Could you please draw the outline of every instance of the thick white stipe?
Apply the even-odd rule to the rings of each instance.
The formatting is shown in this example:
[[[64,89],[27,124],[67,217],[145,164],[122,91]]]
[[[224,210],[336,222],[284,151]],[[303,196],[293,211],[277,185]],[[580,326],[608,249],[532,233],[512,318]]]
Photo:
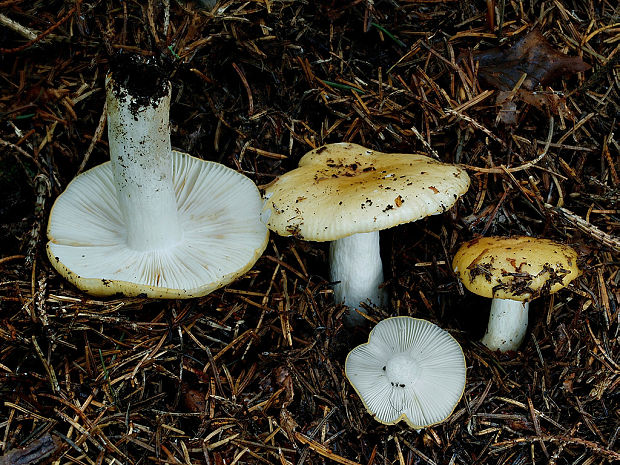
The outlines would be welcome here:
[[[112,79],[108,79],[107,84],[108,134],[112,167],[117,195],[123,220],[127,230],[127,246],[134,250],[150,250],[165,249],[181,241],[183,233],[179,223],[175,193],[172,178],[172,155],[170,139],[169,114],[170,104],[170,85],[164,95],[145,104],[140,104],[136,98],[123,89],[119,89]]]
[[[521,344],[525,336],[528,324],[528,312],[529,302],[525,302],[507,299],[501,299],[495,298],[492,300],[491,311],[488,323],[487,330],[481,342],[487,347],[493,351],[498,350],[502,352],[513,350],[517,350]]]
[[[365,319],[353,309],[363,310],[360,306],[361,302],[369,303],[376,306],[383,306],[387,300],[385,291],[379,288],[383,281],[383,268],[380,254],[379,231],[365,233],[358,233],[330,242],[330,281],[339,281],[334,287],[334,297],[336,303],[343,303],[350,308],[346,321],[350,325],[357,325]]]

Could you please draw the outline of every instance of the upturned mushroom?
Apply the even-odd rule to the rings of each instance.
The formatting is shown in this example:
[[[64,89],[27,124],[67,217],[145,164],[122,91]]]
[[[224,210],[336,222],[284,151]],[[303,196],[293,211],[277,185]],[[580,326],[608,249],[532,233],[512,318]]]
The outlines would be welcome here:
[[[518,349],[522,342],[527,331],[529,302],[541,295],[554,293],[563,288],[580,274],[577,262],[577,252],[571,247],[548,240],[522,236],[513,237],[482,237],[462,244],[454,257],[452,265],[455,272],[468,290],[484,297],[492,298],[491,309],[487,330],[481,342],[490,349],[504,352]]]
[[[464,355],[460,345],[450,334],[436,325],[425,320],[402,316],[385,319],[378,323],[370,334],[368,342],[357,347],[348,354],[345,364],[345,373],[367,410],[378,422],[389,425],[394,424],[404,419],[411,428],[419,429],[439,423],[448,418],[461,398],[466,380],[466,365]]]
[[[316,241],[330,241],[330,280],[339,283],[334,286],[335,301],[359,309],[362,302],[382,307],[386,301],[385,291],[380,287],[383,281],[383,267],[380,256],[379,231],[446,211],[467,191],[470,181],[466,171],[456,166],[442,163],[420,154],[385,153],[374,151],[352,143],[334,143],[312,150],[302,157],[297,168],[281,176],[265,188],[263,218],[269,228],[281,235]],[[357,324],[364,318],[352,309],[345,320],[350,324]]]
[[[47,253],[52,265],[72,283],[85,292],[99,296],[122,294],[128,296],[142,295],[157,298],[186,298],[204,295],[230,282],[250,269],[266,247],[268,230],[260,220],[262,202],[257,188],[251,180],[237,172],[218,163],[205,161],[171,149],[169,119],[171,87],[168,81],[147,72],[137,75],[114,73],[106,82],[108,117],[108,134],[111,160],[77,176],[56,200],[49,217]]]

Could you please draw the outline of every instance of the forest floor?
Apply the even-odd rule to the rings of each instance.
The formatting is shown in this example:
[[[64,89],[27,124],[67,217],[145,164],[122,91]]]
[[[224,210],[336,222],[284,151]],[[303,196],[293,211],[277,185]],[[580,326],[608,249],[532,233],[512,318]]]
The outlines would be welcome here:
[[[620,161],[617,137],[619,100],[620,12],[617,2],[606,0],[374,0],[220,0],[212,10],[202,2],[171,0],[83,0],[55,1],[0,0],[0,464],[323,464],[601,464],[620,460],[620,237]],[[47,219],[54,200],[77,174],[109,159],[104,107],[104,79],[113,61],[127,53],[154,57],[169,70],[173,89],[171,115],[173,148],[238,169],[261,187],[295,166],[304,153],[325,143],[351,141],[384,152],[418,152],[466,167],[472,180],[470,190],[447,213],[386,230],[381,237],[390,307],[371,312],[373,322],[396,314],[428,319],[450,332],[463,347],[468,368],[466,390],[452,415],[445,422],[416,432],[403,424],[384,426],[370,416],[344,375],[344,359],[351,348],[366,341],[372,324],[351,330],[343,326],[344,307],[333,303],[327,268],[327,244],[271,235],[266,252],[245,276],[206,297],[184,300],[90,297],[65,281],[51,266],[45,253]],[[491,303],[464,290],[449,265],[461,242],[483,235],[524,235],[549,238],[576,248],[582,275],[565,289],[532,301],[527,339],[516,353],[493,353],[480,344]]]

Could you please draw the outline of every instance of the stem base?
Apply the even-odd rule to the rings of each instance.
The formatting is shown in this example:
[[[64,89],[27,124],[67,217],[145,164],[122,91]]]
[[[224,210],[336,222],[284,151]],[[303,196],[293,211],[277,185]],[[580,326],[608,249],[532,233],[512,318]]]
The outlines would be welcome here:
[[[353,309],[358,309],[364,313],[360,306],[360,302],[367,302],[376,306],[383,306],[388,301],[385,291],[379,287],[383,281],[383,268],[380,254],[379,231],[367,233],[359,233],[333,241],[330,245],[330,281],[339,281],[334,286],[334,297],[336,303],[343,303],[351,308],[345,320],[347,324],[353,326],[359,324],[365,319],[360,315]]]
[[[527,330],[528,322],[528,312],[529,302],[525,302],[506,299],[501,299],[495,298],[492,302],[487,330],[481,341],[485,346],[494,351],[498,350],[504,352],[518,349],[524,338]]]

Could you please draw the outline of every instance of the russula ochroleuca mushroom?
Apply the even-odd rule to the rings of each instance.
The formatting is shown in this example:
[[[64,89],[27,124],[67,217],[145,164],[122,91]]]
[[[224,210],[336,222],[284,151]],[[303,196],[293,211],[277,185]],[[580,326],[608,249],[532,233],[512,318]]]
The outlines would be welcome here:
[[[521,236],[514,237],[482,237],[462,244],[454,257],[452,265],[455,272],[468,290],[481,296],[493,299],[487,330],[482,340],[483,344],[493,351],[498,350],[502,352],[519,349],[527,330],[529,301],[536,298],[540,295],[554,293],[563,288],[579,275],[577,260],[577,252],[571,247],[548,240]]]
[[[467,191],[470,181],[466,171],[456,166],[442,163],[420,154],[394,154],[377,152],[352,143],[334,143],[312,150],[301,158],[298,168],[283,175],[265,188],[263,217],[269,228],[281,235],[293,235],[302,239],[316,241],[330,241],[330,280],[339,283],[334,286],[335,301],[357,309],[362,301],[381,307],[386,301],[385,293],[379,286],[384,281],[379,246],[379,231],[446,211]],[[357,324],[364,318],[352,309],[348,316],[348,323]]]
[[[377,324],[370,334],[368,342],[357,347],[348,354],[345,364],[345,374],[360,397],[368,412],[380,423],[391,425],[404,419],[410,427],[420,429],[442,422],[450,415],[462,396],[466,379],[466,363],[461,347],[449,333],[429,321],[408,317],[394,317],[383,320]]]
[[[186,298],[204,295],[230,282],[250,269],[266,247],[268,230],[260,220],[262,202],[257,188],[250,179],[223,165],[198,159],[171,149],[169,119],[171,89],[169,81],[146,74],[119,78],[114,72],[106,81],[110,161],[77,176],[55,202],[49,218],[47,252],[52,265],[65,277],[83,291],[100,296],[119,294],[130,296],[143,295],[156,298]]]

